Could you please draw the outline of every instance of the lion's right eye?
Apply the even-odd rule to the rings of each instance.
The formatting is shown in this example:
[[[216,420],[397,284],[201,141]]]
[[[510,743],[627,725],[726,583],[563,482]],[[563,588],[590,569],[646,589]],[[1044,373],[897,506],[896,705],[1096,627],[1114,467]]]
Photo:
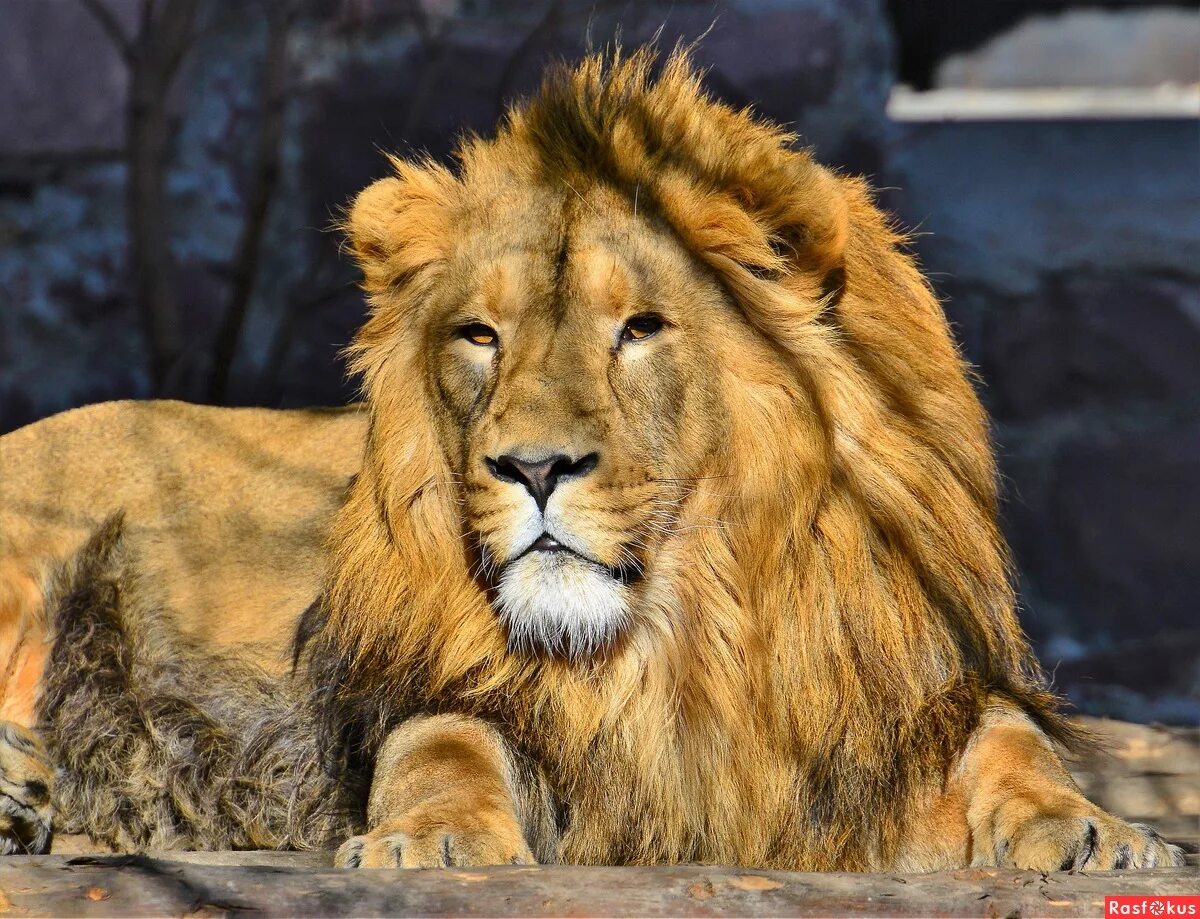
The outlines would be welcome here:
[[[658,333],[664,327],[664,322],[659,316],[652,314],[643,314],[630,318],[621,331],[620,339],[622,343],[642,341]]]
[[[495,346],[498,340],[498,335],[495,330],[481,323],[469,323],[459,328],[459,336],[476,345],[488,347]]]

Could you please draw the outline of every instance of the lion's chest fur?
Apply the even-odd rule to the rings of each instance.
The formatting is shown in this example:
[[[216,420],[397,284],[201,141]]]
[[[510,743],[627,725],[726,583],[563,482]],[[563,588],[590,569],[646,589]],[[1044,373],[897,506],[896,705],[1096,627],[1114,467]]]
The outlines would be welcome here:
[[[560,859],[569,863],[620,864],[697,862],[728,864],[768,864],[786,818],[788,781],[784,772],[749,774],[750,770],[726,763],[707,770],[693,762],[677,761],[655,774],[639,774],[633,760],[614,764],[608,756],[605,763],[596,763],[587,786],[579,787],[570,806],[571,823],[560,847]]]
[[[795,816],[798,799],[794,792],[801,769],[796,757],[770,738],[778,736],[750,720],[726,721],[715,710],[685,713],[671,705],[657,706],[650,697],[630,701],[617,719],[590,729],[570,717],[540,722],[532,732],[528,722],[516,726],[517,735],[526,734],[523,747],[533,753],[558,797],[567,825],[559,846],[559,861],[583,864],[619,864],[697,862],[767,865],[778,861]]]

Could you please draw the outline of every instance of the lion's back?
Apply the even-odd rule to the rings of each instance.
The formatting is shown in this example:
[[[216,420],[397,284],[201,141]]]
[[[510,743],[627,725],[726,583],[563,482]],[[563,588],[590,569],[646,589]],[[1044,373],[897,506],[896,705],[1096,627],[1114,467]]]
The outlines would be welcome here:
[[[316,595],[324,565],[324,539],[329,522],[359,465],[366,418],[359,408],[299,410],[227,409],[168,401],[120,401],[87,406],[42,420],[0,438],[0,657],[9,658],[17,620],[39,619],[40,592],[47,574],[68,557],[113,513],[124,512],[128,537],[150,582],[186,633],[221,647],[256,647],[264,663],[281,662],[294,619]]]

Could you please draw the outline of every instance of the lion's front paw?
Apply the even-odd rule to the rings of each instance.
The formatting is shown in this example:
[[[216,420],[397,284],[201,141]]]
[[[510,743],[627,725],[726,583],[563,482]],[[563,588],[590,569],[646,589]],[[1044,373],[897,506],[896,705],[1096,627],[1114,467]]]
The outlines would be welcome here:
[[[335,857],[335,866],[350,868],[417,868],[462,867],[507,864],[536,864],[535,859],[516,820],[501,810],[455,816],[450,819],[433,814],[416,813],[385,822],[367,834],[351,838],[340,847]]]
[[[0,854],[41,854],[49,851],[53,813],[52,794],[54,773],[47,754],[39,739],[32,732],[12,722],[0,722]]]
[[[1097,809],[1090,814],[1067,816],[1043,813],[1034,814],[1018,824],[1010,833],[996,840],[997,861],[1001,866],[1044,871],[1084,869],[1097,870],[1175,866],[1185,864],[1182,850],[1164,841],[1155,830],[1142,824],[1130,824]]]

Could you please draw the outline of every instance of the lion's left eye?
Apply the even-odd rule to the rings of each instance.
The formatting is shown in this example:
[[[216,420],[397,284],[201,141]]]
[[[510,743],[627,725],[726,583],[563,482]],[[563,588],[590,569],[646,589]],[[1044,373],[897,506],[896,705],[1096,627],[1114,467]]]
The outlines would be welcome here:
[[[641,341],[654,335],[663,328],[664,322],[660,317],[652,314],[647,314],[634,317],[627,321],[622,330],[620,338],[622,342],[635,341]]]
[[[469,323],[459,328],[459,335],[474,344],[482,346],[494,346],[498,338],[496,331],[488,326],[481,323]]]

